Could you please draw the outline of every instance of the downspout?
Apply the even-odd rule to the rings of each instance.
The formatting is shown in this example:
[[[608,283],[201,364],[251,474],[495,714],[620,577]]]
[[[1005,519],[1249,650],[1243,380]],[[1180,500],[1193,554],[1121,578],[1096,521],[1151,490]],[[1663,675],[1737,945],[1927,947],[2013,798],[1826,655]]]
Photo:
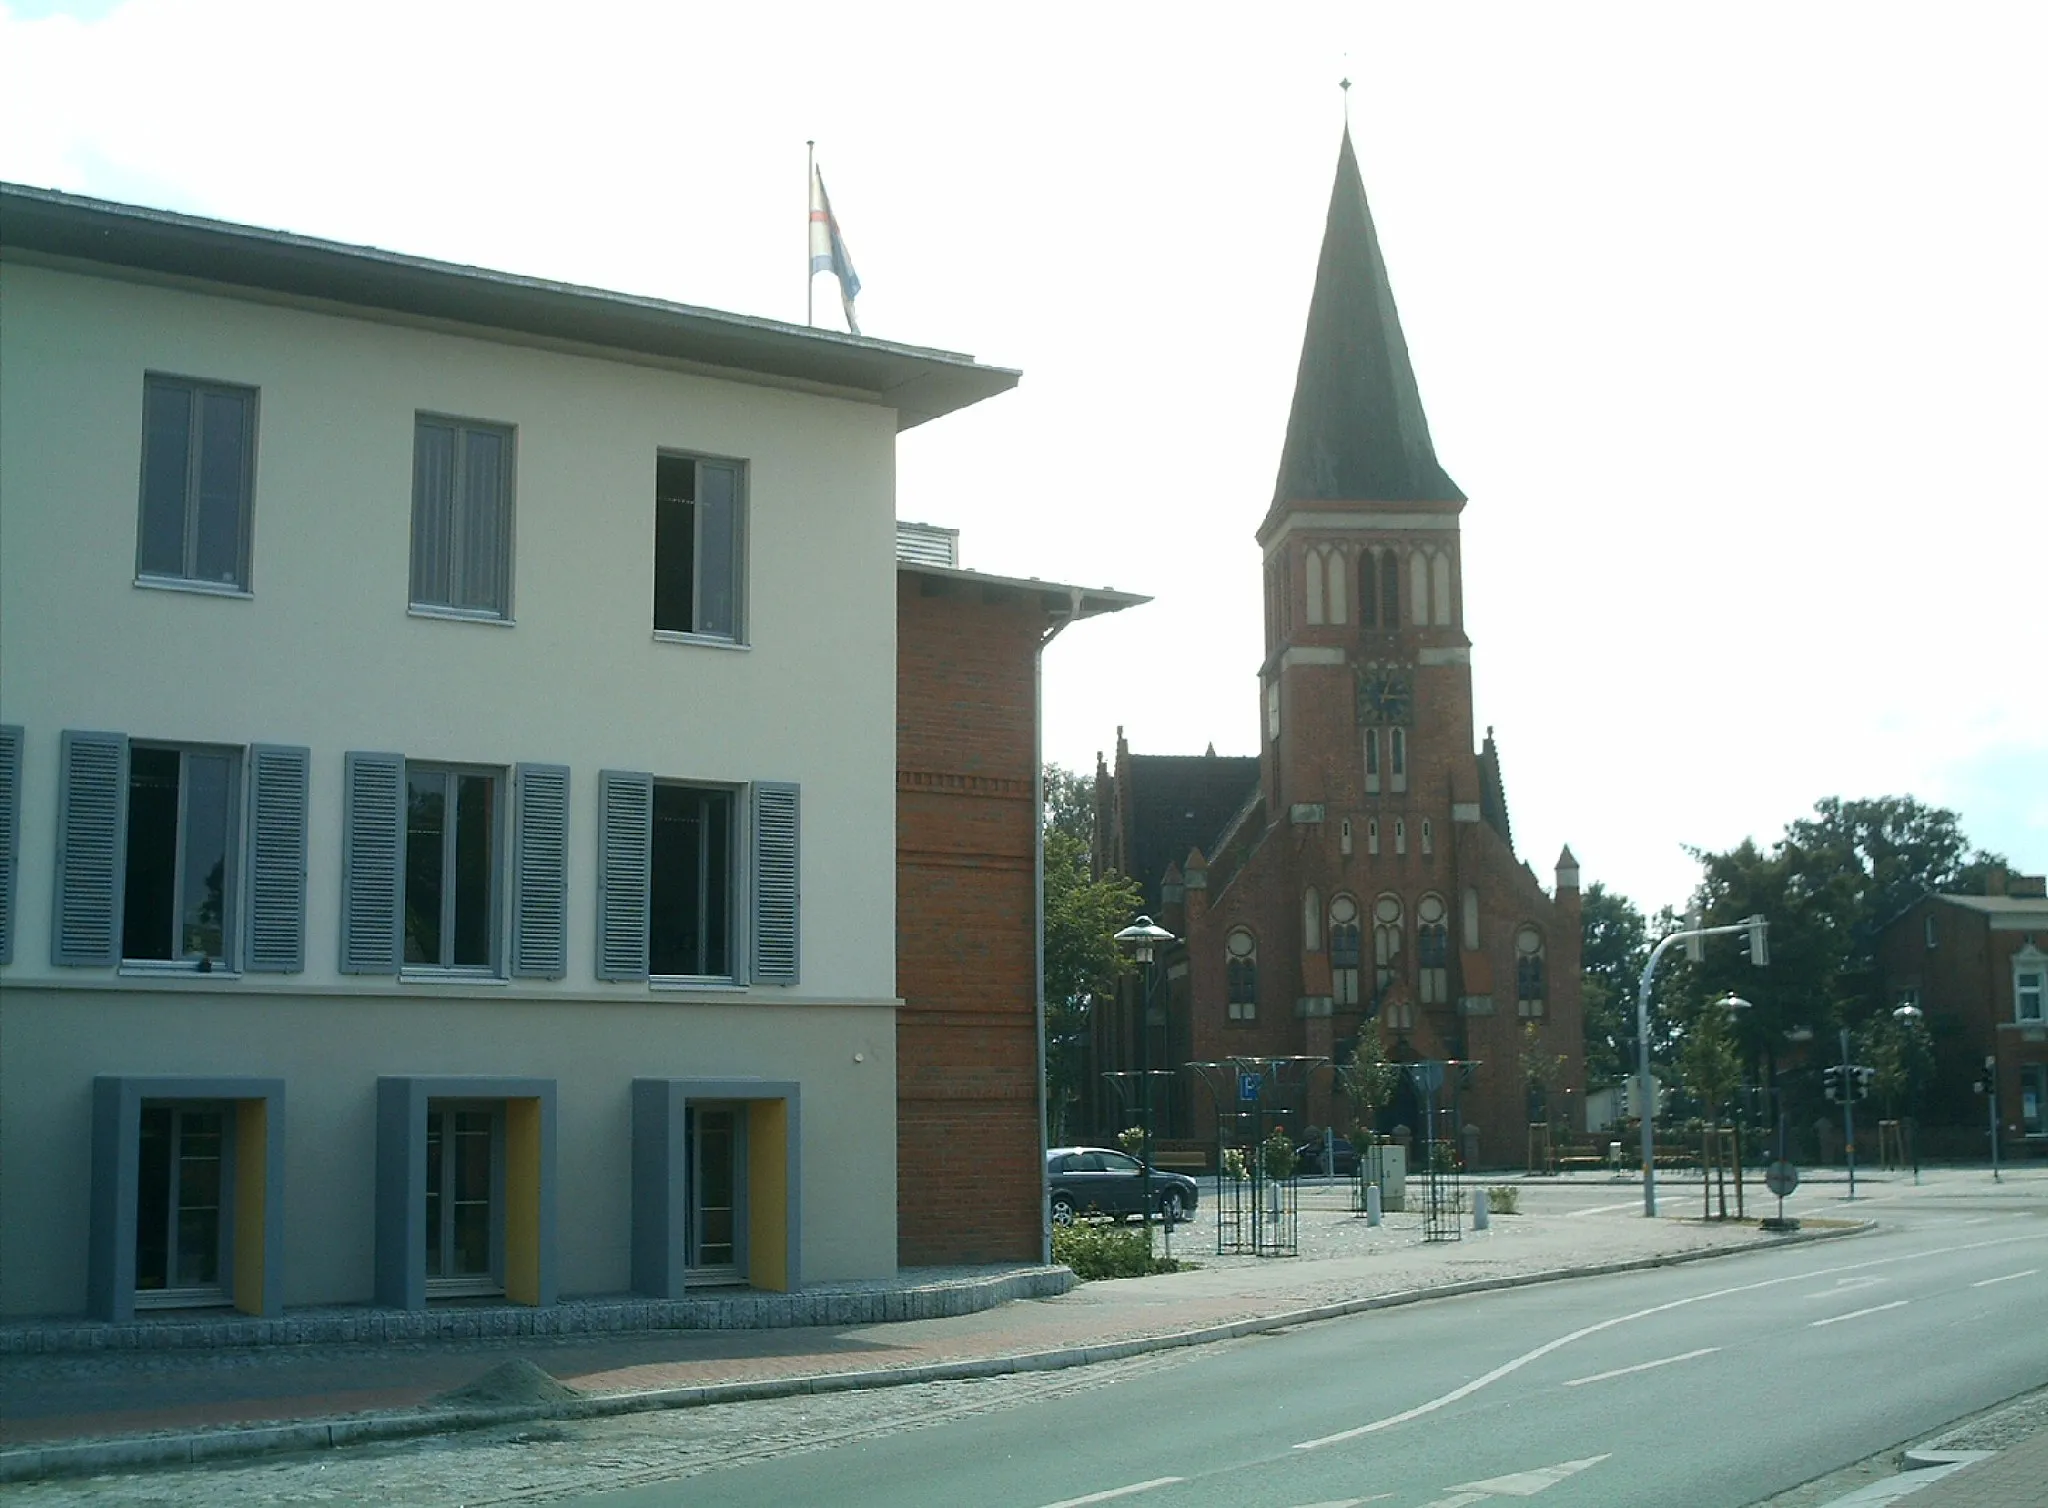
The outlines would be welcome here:
[[[1034,725],[1033,768],[1035,963],[1034,1013],[1035,1017],[1037,1119],[1041,1154],[1038,1160],[1041,1184],[1041,1264],[1049,1265],[1052,1261],[1049,1186],[1046,1158],[1048,1127],[1045,978],[1044,841],[1043,684],[1043,652],[1080,615],[1082,591],[1070,586],[1068,615],[1055,621],[1041,636],[1034,655]]]

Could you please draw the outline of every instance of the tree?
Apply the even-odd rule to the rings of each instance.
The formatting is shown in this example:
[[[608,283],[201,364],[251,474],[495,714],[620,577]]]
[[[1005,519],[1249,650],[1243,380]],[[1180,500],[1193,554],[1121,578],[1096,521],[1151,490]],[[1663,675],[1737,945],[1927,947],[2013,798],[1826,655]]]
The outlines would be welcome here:
[[[1540,1119],[1546,1126],[1553,1118],[1551,1091],[1569,1064],[1569,1055],[1551,1052],[1542,1022],[1531,1020],[1523,1026],[1519,1065],[1528,1094],[1531,1123]],[[1540,1105],[1540,1117],[1536,1112]]]
[[[1723,1106],[1741,1083],[1741,1058],[1725,1012],[1714,1002],[1697,1006],[1686,1026],[1676,1063],[1679,1081],[1689,1095],[1698,1102],[1708,1123],[1715,1123]]]
[[[1582,895],[1582,1000],[1588,1085],[1616,1080],[1633,1070],[1637,995],[1640,976],[1649,952],[1646,919],[1630,900],[1595,881]]]
[[[1066,1109],[1079,1097],[1086,1072],[1090,1014],[1095,997],[1109,994],[1132,965],[1114,942],[1114,933],[1128,923],[1142,901],[1138,884],[1113,873],[1093,878],[1085,841],[1050,825],[1044,836],[1044,971],[1048,1136],[1055,1145],[1063,1141]]]
[[[1357,1119],[1357,1128],[1362,1134],[1374,1131],[1378,1110],[1390,1102],[1397,1089],[1400,1067],[1386,1058],[1377,1020],[1364,1023],[1348,1060],[1336,1065],[1335,1072],[1339,1089],[1352,1103]]]
[[[1079,841],[1085,850],[1092,847],[1094,835],[1094,785],[1092,779],[1054,764],[1043,766],[1044,823],[1047,831],[1063,833]]]

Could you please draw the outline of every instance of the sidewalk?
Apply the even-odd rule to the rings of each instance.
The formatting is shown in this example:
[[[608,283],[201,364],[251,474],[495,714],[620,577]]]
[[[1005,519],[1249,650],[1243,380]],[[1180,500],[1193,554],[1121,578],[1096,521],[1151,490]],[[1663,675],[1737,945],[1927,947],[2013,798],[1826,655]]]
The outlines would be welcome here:
[[[1641,1219],[1634,1190],[1618,1186],[1615,1201],[1565,1212],[1494,1217],[1491,1231],[1424,1245],[1419,1214],[1392,1214],[1377,1230],[1344,1212],[1338,1190],[1315,1190],[1304,1197],[1299,1258],[1216,1256],[1212,1227],[1198,1219],[1175,1236],[1175,1254],[1200,1264],[1193,1272],[1081,1286],[1059,1297],[1015,1302],[977,1313],[883,1324],[186,1351],[90,1352],[0,1357],[0,1481],[382,1439],[516,1419],[585,1417],[732,1399],[833,1391],[1072,1366],[1451,1293],[1697,1259],[1744,1248],[1851,1233],[1846,1224],[1785,1237],[1677,1218]],[[497,1374],[465,1398],[444,1396],[515,1358],[534,1365]]]

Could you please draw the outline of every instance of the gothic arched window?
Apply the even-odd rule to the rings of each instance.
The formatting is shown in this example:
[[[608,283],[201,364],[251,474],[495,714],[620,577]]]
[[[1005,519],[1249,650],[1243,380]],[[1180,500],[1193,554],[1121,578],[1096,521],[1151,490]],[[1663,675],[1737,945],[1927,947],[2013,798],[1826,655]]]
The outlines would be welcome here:
[[[1379,555],[1380,575],[1380,611],[1379,620],[1382,626],[1390,629],[1399,627],[1400,574],[1398,557],[1394,551],[1388,550]]]
[[[1374,946],[1377,986],[1383,991],[1395,980],[1400,966],[1403,908],[1399,898],[1391,894],[1381,894],[1374,903]]]
[[[1340,894],[1331,901],[1329,936],[1334,1004],[1354,1006],[1359,1003],[1362,942],[1358,908],[1353,896]]]
[[[1305,890],[1303,904],[1304,950],[1310,952],[1322,951],[1322,920],[1320,895],[1316,887],[1311,886]]]
[[[1328,551],[1326,558],[1328,588],[1326,602],[1328,623],[1341,626],[1347,619],[1346,585],[1348,570],[1342,550],[1333,548]]]
[[[1358,616],[1360,625],[1369,628],[1375,626],[1378,618],[1377,597],[1378,553],[1369,550],[1361,552],[1358,558],[1359,600]]]
[[[1445,904],[1439,895],[1429,894],[1422,897],[1418,904],[1417,954],[1420,996],[1424,1004],[1440,1004],[1448,1001],[1448,939]]]
[[[1439,552],[1432,554],[1432,620],[1436,626],[1448,626],[1452,623],[1451,598],[1451,563],[1448,553]]]
[[[1249,930],[1238,928],[1229,933],[1226,939],[1226,985],[1228,1018],[1234,1021],[1255,1019],[1257,1010],[1257,952],[1255,939]]]
[[[1515,937],[1518,1016],[1526,1018],[1541,1018],[1545,1013],[1545,974],[1543,937],[1534,926],[1525,925],[1518,929]]]
[[[1365,788],[1368,794],[1377,794],[1381,787],[1381,759],[1379,730],[1375,727],[1365,730]]]

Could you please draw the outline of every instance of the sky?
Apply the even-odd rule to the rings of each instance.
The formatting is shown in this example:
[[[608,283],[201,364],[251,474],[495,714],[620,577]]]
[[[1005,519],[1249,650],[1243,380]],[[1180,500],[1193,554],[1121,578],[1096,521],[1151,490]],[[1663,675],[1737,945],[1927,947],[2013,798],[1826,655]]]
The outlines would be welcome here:
[[[855,264],[863,332],[1022,369],[1018,390],[902,436],[898,516],[959,528],[967,567],[1149,593],[1152,604],[1072,628],[1046,654],[1046,757],[1086,771],[1123,728],[1135,753],[1256,753],[1261,616],[1256,526],[1270,502],[1350,80],[1350,123],[1440,460],[1470,498],[1462,523],[1477,725],[1496,728],[1518,847],[1544,880],[1566,841],[1595,880],[1649,908],[1684,902],[1698,875],[1686,849],[1771,840],[1822,797],[1909,794],[1956,810],[1971,841],[2048,871],[2048,278],[2048,6],[1831,4],[1027,5],[470,5],[380,0],[0,0],[0,178],[774,318],[805,318],[805,143],[812,138]],[[839,318],[829,277],[816,286],[819,323]]]

